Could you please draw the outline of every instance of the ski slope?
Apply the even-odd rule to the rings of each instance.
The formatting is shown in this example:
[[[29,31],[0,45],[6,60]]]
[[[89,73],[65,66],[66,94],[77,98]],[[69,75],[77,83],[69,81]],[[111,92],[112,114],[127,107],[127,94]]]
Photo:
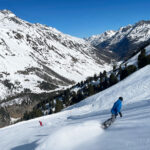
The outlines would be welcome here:
[[[50,149],[55,150],[118,150],[149,150],[150,144],[150,136],[149,132],[150,116],[149,109],[150,111],[150,65],[149,65],[141,69],[122,81],[106,90],[88,98],[81,102],[59,113],[27,121],[21,122],[17,124],[0,129],[0,134],[1,138],[0,147],[1,149],[10,150],[46,150]],[[118,118],[111,127],[104,131],[99,124],[110,117],[110,109],[115,101],[119,96],[124,96],[123,109],[123,118]],[[43,122],[44,126],[42,127],[39,126],[39,119]]]

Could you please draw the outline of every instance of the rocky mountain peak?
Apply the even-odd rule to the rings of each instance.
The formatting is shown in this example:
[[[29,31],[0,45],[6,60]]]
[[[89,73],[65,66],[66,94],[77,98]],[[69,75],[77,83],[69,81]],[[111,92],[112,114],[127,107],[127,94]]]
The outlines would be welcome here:
[[[109,30],[103,33],[106,35],[107,37],[107,35],[111,36],[115,34],[117,32],[113,30]]]
[[[128,25],[124,27],[120,27],[119,32],[126,32],[133,27],[131,26],[133,25],[128,24],[130,25]]]
[[[15,17],[16,15],[12,12],[10,10],[4,9],[5,10],[0,10],[1,18],[3,14],[3,17]]]
[[[138,22],[133,25],[128,25],[124,27],[119,28],[119,30],[114,33],[113,36],[108,36],[105,31],[104,33],[99,35],[98,39],[104,39],[102,40],[97,40],[96,38],[92,38],[96,36],[91,36],[89,41],[95,46],[96,46],[101,49],[108,50],[115,52],[121,59],[123,59],[129,56],[136,51],[145,45],[148,45],[146,44],[150,43],[150,21],[147,21],[143,20]]]
[[[140,26],[144,24],[150,24],[150,20],[142,20],[136,23],[134,23],[136,24],[132,26]]]
[[[114,35],[115,35],[116,31],[112,30],[109,30],[101,34],[90,36],[92,37],[86,38],[84,39],[89,42],[93,45],[95,46],[99,44],[101,42],[102,42],[111,37]]]

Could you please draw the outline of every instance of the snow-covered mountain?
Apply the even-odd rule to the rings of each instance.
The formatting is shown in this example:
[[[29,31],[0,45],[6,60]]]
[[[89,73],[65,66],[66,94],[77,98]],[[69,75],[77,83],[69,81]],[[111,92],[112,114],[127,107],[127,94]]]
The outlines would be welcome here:
[[[103,34],[92,37],[86,40],[70,36],[62,33],[56,29],[39,24],[32,24],[22,20],[8,10],[4,10],[0,12],[0,86],[1,90],[0,95],[0,100],[8,100],[8,102],[1,103],[0,112],[0,125],[5,125],[10,123],[10,117],[8,111],[15,109],[18,113],[24,106],[18,108],[17,104],[21,104],[24,99],[14,95],[25,93],[23,91],[35,93],[47,92],[57,90],[72,84],[105,69],[108,70],[111,68],[111,51],[115,52],[120,56],[124,57],[136,50],[142,46],[148,45],[150,36],[150,21],[141,21],[134,25],[130,25],[121,28],[117,31],[108,31]],[[20,150],[27,149],[44,150],[48,149],[57,150],[97,150],[101,149],[110,150],[125,150],[129,149],[136,150],[147,150],[150,146],[149,126],[150,120],[149,114],[150,104],[150,65],[145,66],[113,86],[97,94],[87,98],[79,103],[69,107],[59,113],[18,123],[17,124],[0,129],[1,140],[0,145],[1,149],[10,150]],[[110,110],[113,104],[121,95],[124,99],[123,104],[123,118],[117,118],[116,122],[105,132],[101,127],[101,123],[110,117]],[[139,53],[138,53],[127,61],[127,65],[137,65],[137,61]],[[146,46],[146,54],[150,54],[150,46]],[[43,126],[40,128],[39,120],[43,121]],[[48,84],[48,90],[42,88]],[[9,105],[14,105],[14,108],[10,107],[4,108]],[[30,102],[26,107],[31,106]],[[96,47],[100,48],[99,52]],[[105,50],[101,51],[102,47]],[[94,45],[93,47],[90,43]]]
[[[49,90],[53,90],[67,86],[84,79],[87,77],[104,70],[104,69],[108,70],[111,69],[111,58],[103,53],[105,52],[100,52],[88,42],[82,39],[70,36],[62,33],[54,28],[39,24],[32,24],[19,18],[14,14],[8,10],[0,11],[0,86],[1,90],[0,95],[0,100],[6,99],[8,96],[12,96],[25,90],[33,92],[38,93],[45,91],[45,89],[41,88],[43,81],[50,84]]]
[[[117,31],[109,30],[101,34],[90,36],[92,37],[86,38],[84,39],[88,41],[89,41],[89,42],[95,46],[96,46],[100,43],[107,40],[113,36],[116,32]]]
[[[103,40],[95,43],[95,39],[91,37],[89,41],[96,46],[103,49],[112,51],[116,53],[123,58],[129,56],[134,52],[141,47],[147,45],[149,42],[150,44],[150,21],[140,21],[133,25],[129,25],[124,27],[122,27],[111,36],[108,39],[106,35],[106,40]],[[103,36],[101,37],[104,39],[105,39]],[[94,40],[91,40],[92,39]]]
[[[150,104],[150,95],[149,91],[150,87],[150,64],[134,73],[128,77],[117,84],[97,94],[92,96],[77,104],[59,113],[44,117],[38,118],[28,121],[21,122],[11,126],[0,129],[1,140],[0,145],[1,148],[7,150],[20,150],[25,149],[44,150],[48,149],[59,150],[97,150],[101,149],[110,150],[131,150],[148,150],[150,146],[149,126],[150,120],[149,114]],[[110,110],[113,104],[120,95],[124,97],[122,113],[123,113],[123,118],[118,117],[111,127],[106,130],[102,129],[100,124],[102,122],[110,117]],[[39,120],[43,122],[43,126],[40,128]]]

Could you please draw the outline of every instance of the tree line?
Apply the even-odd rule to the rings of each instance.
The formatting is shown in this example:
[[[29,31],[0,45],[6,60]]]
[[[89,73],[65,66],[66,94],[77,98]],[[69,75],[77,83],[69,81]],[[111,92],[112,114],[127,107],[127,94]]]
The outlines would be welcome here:
[[[150,64],[150,55],[146,55],[145,49],[141,49],[141,51],[138,57],[138,61],[137,66],[133,65],[129,65],[129,67],[127,64],[121,65],[116,70],[116,66],[114,66],[112,71],[108,72],[104,71],[99,73],[99,75],[96,75],[96,73],[93,77],[89,77],[84,81],[79,82],[75,85],[59,93],[54,97],[50,99],[46,99],[37,104],[33,111],[29,113],[25,113],[23,119],[26,120],[44,115],[56,113],[69,106],[77,103],[88,97],[93,95],[106,89],[110,87],[129,76],[131,74],[135,72],[136,70],[141,68],[149,64]]]

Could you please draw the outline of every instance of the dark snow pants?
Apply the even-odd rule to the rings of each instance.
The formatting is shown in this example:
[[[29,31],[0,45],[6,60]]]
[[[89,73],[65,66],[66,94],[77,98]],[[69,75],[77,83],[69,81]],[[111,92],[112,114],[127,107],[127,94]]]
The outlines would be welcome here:
[[[116,115],[112,114],[111,118],[110,118],[104,122],[104,126],[108,127],[115,121],[116,117]]]

